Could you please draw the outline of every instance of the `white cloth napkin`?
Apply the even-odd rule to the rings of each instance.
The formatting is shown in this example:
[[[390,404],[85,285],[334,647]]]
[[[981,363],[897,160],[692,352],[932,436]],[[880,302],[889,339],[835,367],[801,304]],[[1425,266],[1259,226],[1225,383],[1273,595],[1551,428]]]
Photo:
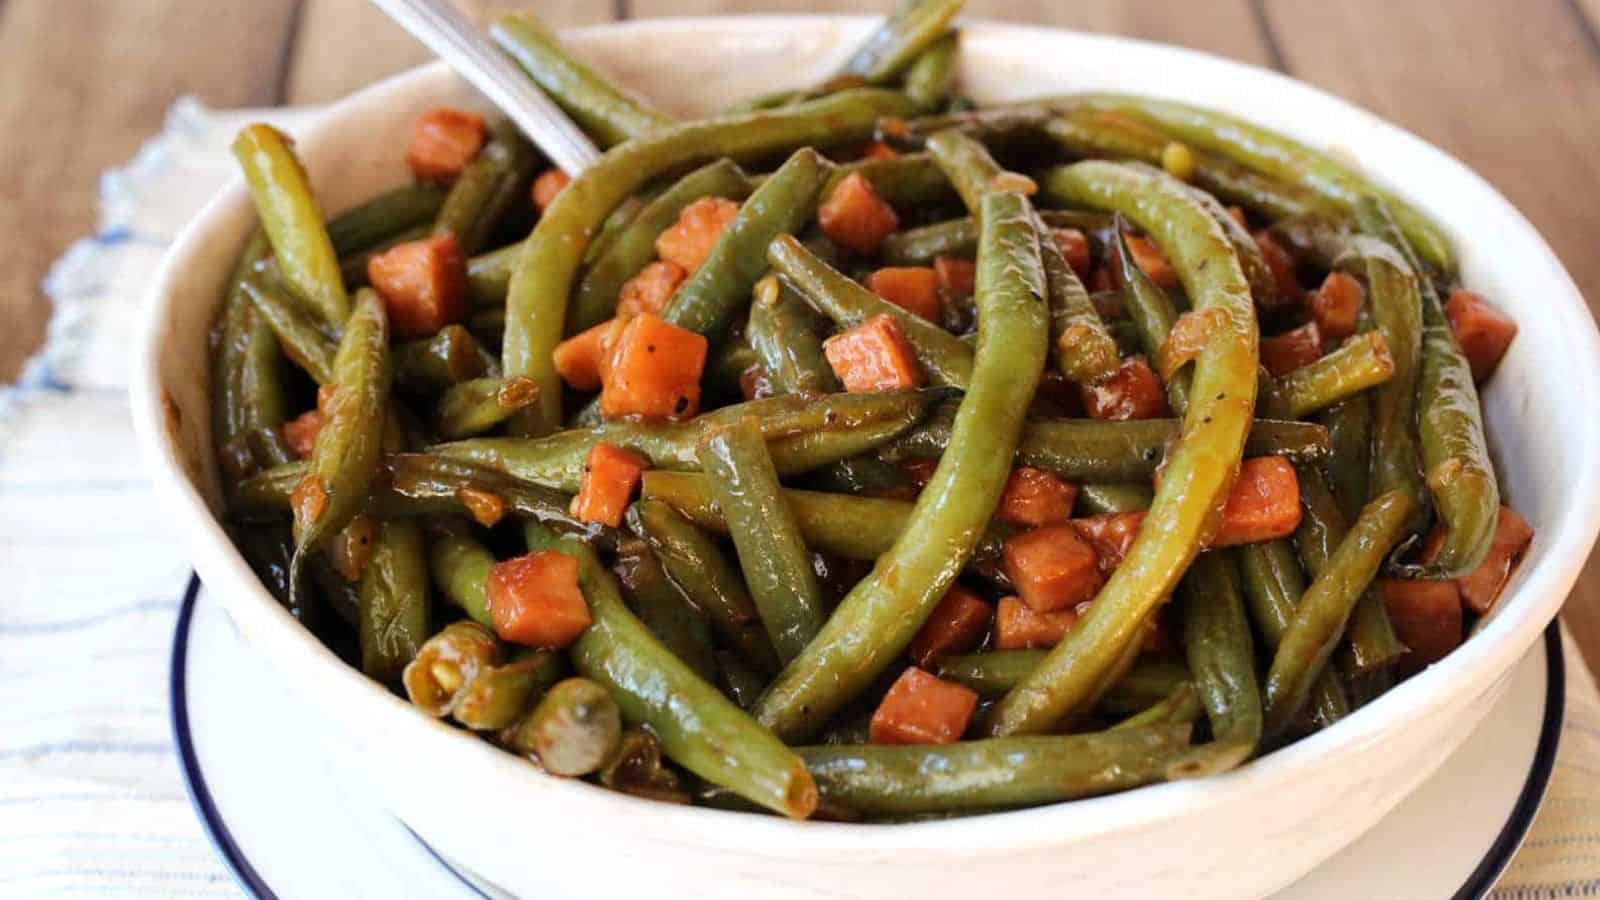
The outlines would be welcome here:
[[[140,897],[237,896],[239,892],[203,834],[181,783],[169,722],[167,683],[171,638],[188,565],[146,483],[130,426],[125,392],[129,345],[139,298],[167,243],[234,171],[225,146],[240,123],[262,117],[292,131],[315,114],[301,110],[213,112],[186,98],[172,108],[164,129],[131,162],[102,176],[100,228],[57,261],[44,286],[56,303],[47,345],[12,388],[0,387],[0,717],[0,898],[124,893]],[[1496,897],[1521,898],[1600,896],[1600,731],[1600,701],[1575,649],[1569,649],[1568,722],[1549,801]]]

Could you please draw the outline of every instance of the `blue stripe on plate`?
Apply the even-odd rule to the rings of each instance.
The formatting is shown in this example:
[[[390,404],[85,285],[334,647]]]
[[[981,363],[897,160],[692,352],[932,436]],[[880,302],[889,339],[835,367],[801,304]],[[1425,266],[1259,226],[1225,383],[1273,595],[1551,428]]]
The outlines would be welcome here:
[[[1547,666],[1547,693],[1544,714],[1534,760],[1522,791],[1504,827],[1478,866],[1453,896],[1453,900],[1475,900],[1487,894],[1523,842],[1547,790],[1555,760],[1565,708],[1565,665],[1558,623],[1552,622],[1544,632]],[[180,609],[172,651],[169,687],[173,731],[188,794],[214,847],[245,892],[259,900],[277,900],[277,896],[261,878],[230,833],[207,788],[193,744],[188,717],[186,686],[186,656],[192,616],[200,585],[198,575],[191,575]],[[402,821],[401,825],[442,868],[478,897],[491,900],[475,883]]]

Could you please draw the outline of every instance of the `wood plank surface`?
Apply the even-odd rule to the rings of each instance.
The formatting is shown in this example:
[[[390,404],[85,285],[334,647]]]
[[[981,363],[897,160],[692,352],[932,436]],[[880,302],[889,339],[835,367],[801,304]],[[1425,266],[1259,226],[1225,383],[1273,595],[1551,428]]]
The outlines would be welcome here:
[[[1600,54],[1582,8],[1567,0],[1536,0],[1474,4],[1474,15],[1445,14],[1430,4],[1400,4],[1379,0],[1343,0],[1338,4],[1267,0],[1264,14],[1290,74],[1335,92],[1419,134],[1474,167],[1523,211],[1557,252],[1595,312],[1600,312],[1600,257],[1594,250],[1600,233],[1600,205],[1594,204],[1591,186],[1600,183]],[[1600,557],[1592,557],[1563,613],[1593,672],[1600,671]],[[1578,0],[1595,10],[1600,0]]]
[[[0,197],[0,322],[0,382],[11,381],[42,338],[50,307],[39,286],[51,262],[74,240],[92,232],[95,223],[98,174],[107,167],[126,161],[144,140],[159,130],[165,111],[178,96],[190,92],[210,104],[223,107],[273,103],[279,98],[280,60],[290,28],[294,4],[287,2],[228,3],[227,14],[218,14],[216,0],[6,0],[0,12]]]

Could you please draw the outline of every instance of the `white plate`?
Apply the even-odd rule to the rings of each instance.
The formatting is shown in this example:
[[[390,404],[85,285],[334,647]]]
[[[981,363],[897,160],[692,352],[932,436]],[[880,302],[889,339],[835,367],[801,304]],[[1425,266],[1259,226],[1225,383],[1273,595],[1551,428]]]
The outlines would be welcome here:
[[[511,896],[447,861],[390,813],[360,779],[361,762],[316,737],[327,733],[313,711],[297,704],[258,655],[247,652],[227,616],[193,578],[187,588],[174,639],[171,674],[173,726],[185,780],[204,828],[245,891],[255,897],[504,898]],[[1513,670],[1507,690],[1465,743],[1437,772],[1369,832],[1308,875],[1275,896],[1275,900],[1337,900],[1365,894],[1354,885],[1382,885],[1382,895],[1421,898],[1482,897],[1518,848],[1544,795],[1555,755],[1564,705],[1564,663],[1555,624]],[[514,829],[519,818],[539,811],[497,808],[486,798],[487,811]]]

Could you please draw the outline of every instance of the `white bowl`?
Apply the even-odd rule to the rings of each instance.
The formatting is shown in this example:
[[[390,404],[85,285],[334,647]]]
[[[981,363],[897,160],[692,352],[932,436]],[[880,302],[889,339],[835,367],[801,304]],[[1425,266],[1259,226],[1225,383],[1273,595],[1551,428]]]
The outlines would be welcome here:
[[[229,268],[253,218],[246,192],[236,183],[217,197],[174,243],[151,290],[133,376],[133,414],[156,484],[202,576],[248,640],[328,727],[307,741],[337,740],[352,749],[395,813],[435,846],[508,889],[532,897],[635,893],[666,897],[975,897],[1003,890],[1010,896],[1256,896],[1289,883],[1362,833],[1434,770],[1482,718],[1510,670],[1560,608],[1600,528],[1600,419],[1590,414],[1600,390],[1600,340],[1584,303],[1547,244],[1499,193],[1453,158],[1360,109],[1289,78],[1202,54],[1127,39],[974,22],[964,30],[961,72],[966,91],[987,102],[1092,88],[1143,92],[1229,109],[1318,145],[1334,137],[1342,149],[1449,227],[1460,251],[1463,278],[1517,318],[1522,332],[1486,394],[1487,415],[1506,493],[1537,529],[1535,543],[1494,616],[1460,650],[1336,726],[1225,775],[1044,808],[896,827],[804,822],[650,803],[540,773],[513,757],[418,713],[335,658],[281,609],[257,582],[216,521],[217,494],[208,429],[206,338]],[[838,63],[873,21],[839,16],[648,20],[567,34],[576,51],[675,112],[702,114],[748,94],[816,80]],[[406,178],[402,151],[412,119],[428,107],[482,102],[437,63],[367,88],[332,108],[298,144],[326,210],[334,213]]]

